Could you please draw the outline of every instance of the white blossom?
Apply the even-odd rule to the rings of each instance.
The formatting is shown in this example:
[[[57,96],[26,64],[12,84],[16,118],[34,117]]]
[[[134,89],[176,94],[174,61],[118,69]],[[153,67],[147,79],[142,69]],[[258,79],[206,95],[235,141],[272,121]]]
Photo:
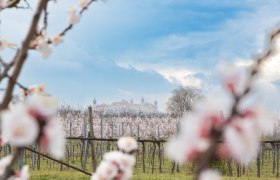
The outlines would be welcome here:
[[[33,94],[37,94],[44,95],[46,94],[45,90],[45,86],[41,84],[42,85],[33,85],[28,88],[29,93]]]
[[[120,168],[123,169],[123,170],[128,168],[128,169],[132,168],[135,164],[136,162],[135,157],[131,155],[123,154],[123,158],[122,156],[120,163]]]
[[[35,94],[31,94],[31,95],[27,97],[26,101],[26,105],[31,109],[34,114],[35,112],[35,116],[37,115],[45,117],[52,116],[53,116],[56,114],[57,108],[57,101],[53,98],[45,95]]]
[[[181,164],[186,163],[186,161],[189,159],[186,156],[190,148],[186,142],[178,138],[173,137],[175,138],[170,139],[167,144],[166,150],[168,157],[177,162]]]
[[[60,35],[55,35],[51,37],[51,42],[55,45],[57,45],[63,42],[63,41]]]
[[[222,63],[217,66],[217,71],[220,78],[224,87],[227,91],[239,94],[243,91],[246,83],[247,83],[248,73],[249,72],[248,69],[250,67],[243,67],[228,63]]]
[[[52,51],[47,41],[46,36],[43,32],[41,35],[37,36],[37,37],[33,43],[31,44],[34,44],[37,51],[38,49],[39,53],[40,51],[44,59],[47,59],[52,52]]]
[[[2,135],[1,137],[0,135],[0,146],[2,146],[8,142],[8,139],[6,137]]]
[[[208,169],[206,170],[205,170],[200,174],[198,179],[201,180],[221,180],[221,177],[219,172],[215,170]]]
[[[112,163],[107,161],[102,161],[99,165],[97,169],[95,174],[97,175],[93,175],[93,178],[97,176],[98,177],[101,179],[108,180],[106,179],[110,180],[114,178],[114,176],[115,178],[118,172],[118,168]]]
[[[182,164],[188,163],[188,162],[197,158],[199,154],[207,150],[208,149],[210,145],[210,141],[204,138],[198,138],[200,137],[195,135],[197,134],[194,134],[190,136],[180,136],[169,140],[166,150],[167,150],[167,154],[170,158],[179,163]]]
[[[277,121],[277,117],[273,114],[264,108],[259,107],[255,107],[257,108],[254,108],[256,113],[256,119],[257,129],[259,129],[259,136],[262,135],[272,135],[274,130],[275,124]]]
[[[275,114],[271,113],[270,111],[263,107],[259,105],[261,103],[254,103],[257,105],[250,105],[248,108],[248,106],[242,111],[241,112],[245,118],[249,119],[253,121],[255,125],[255,129],[257,133],[256,135],[259,137],[262,135],[272,135],[274,128],[275,123],[277,122],[277,118]]]
[[[37,138],[39,131],[39,127],[37,122],[29,113],[27,108],[22,104],[16,104],[12,109],[2,112],[2,135],[7,138],[8,142],[12,145],[19,146],[24,146],[34,143]]]
[[[47,95],[45,91],[45,86],[43,85],[33,85],[27,88],[29,89],[26,90],[21,90],[19,94],[19,99],[22,103],[23,102],[25,101],[27,96],[29,96],[33,94],[42,95]]]
[[[90,179],[91,180],[99,180],[103,178],[99,175],[95,173],[93,174],[92,175]]]
[[[117,144],[119,149],[127,153],[129,153],[138,149],[138,145],[136,140],[134,138],[130,137],[122,137],[118,140]]]
[[[88,5],[89,1],[87,0],[79,0],[79,4],[81,8],[84,8]]]
[[[80,18],[79,14],[77,14],[77,10],[73,7],[70,7],[68,11],[69,13],[69,24],[73,25],[77,23],[78,22]]]
[[[113,152],[109,152],[105,154],[104,155],[104,160],[111,162],[114,162],[118,164],[120,169],[124,170],[124,169],[133,167],[135,164],[135,160],[134,156],[128,155],[118,151],[111,151]]]
[[[13,176],[8,179],[9,180],[28,180],[30,176],[29,172],[29,168],[28,165],[24,165],[21,170],[20,172]]]
[[[167,155],[172,159],[179,163],[183,164],[196,159],[199,155],[200,153],[204,152],[208,149],[210,145],[209,136],[209,132],[212,126],[212,122],[210,122],[211,118],[210,120],[206,119],[201,119],[206,117],[202,116],[198,116],[195,112],[194,114],[190,114],[183,119],[183,123],[181,126],[181,132],[177,135],[179,136],[174,137],[168,141],[167,148]]]
[[[65,133],[61,124],[58,119],[51,119],[47,124],[44,129],[44,135],[47,136],[42,138],[46,138],[47,144],[46,144],[51,154],[55,157],[59,159],[63,158],[65,149]]]
[[[6,0],[0,0],[0,12],[1,10],[1,9],[5,8],[7,4]],[[1,46],[1,45],[0,44],[0,46]]]
[[[129,168],[127,169],[123,172],[122,177],[121,179],[124,180],[130,180],[133,174],[132,168]]]
[[[225,130],[225,138],[226,144],[229,148],[231,154],[234,159],[235,159],[240,163],[247,164],[253,160],[257,155],[257,154],[259,147],[259,141],[258,137],[259,137],[256,127],[256,125],[254,121],[250,119],[235,119],[232,125],[227,126]]]
[[[113,151],[111,152],[105,153],[104,156],[103,160],[98,167],[95,173],[91,176],[91,180],[101,180],[99,179],[105,180],[118,179],[123,180],[127,180],[131,179],[132,175],[132,168],[135,164],[135,160],[134,156],[127,154],[125,154],[119,151]]]
[[[103,157],[104,160],[108,161],[112,161],[116,160],[116,162],[120,162],[119,161],[120,158],[121,160],[123,153],[119,151],[110,151],[112,152],[105,153]]]
[[[11,163],[13,156],[12,155],[8,155],[8,156],[1,158],[0,163],[0,176],[4,174],[6,167]]]
[[[28,165],[24,165],[21,170],[20,173],[19,177],[20,175],[20,180],[28,180],[30,176],[29,173],[29,166]]]

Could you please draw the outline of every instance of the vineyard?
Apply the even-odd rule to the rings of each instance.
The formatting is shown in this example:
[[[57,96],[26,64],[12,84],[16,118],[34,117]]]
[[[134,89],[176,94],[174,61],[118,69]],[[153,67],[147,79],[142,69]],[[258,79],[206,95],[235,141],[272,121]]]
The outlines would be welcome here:
[[[87,176],[91,174],[95,168],[100,162],[104,153],[113,150],[117,150],[116,139],[105,139],[83,138],[68,138],[64,161],[57,161],[47,154],[43,150],[39,150],[38,146],[35,145],[24,150],[18,159],[18,165],[19,167],[25,164],[29,164],[32,173],[42,175],[47,172],[50,175],[55,173],[57,177],[68,175],[74,179],[76,174],[79,178],[83,177],[87,180]],[[164,156],[165,141],[151,140],[138,140],[139,149],[136,154],[136,165],[134,171],[133,179],[142,179],[149,176],[152,179],[171,179],[174,177],[191,177],[196,169],[195,165],[179,165],[170,161],[169,159]],[[223,176],[230,177],[240,177],[253,178],[258,177],[275,179],[279,178],[280,148],[280,141],[263,141],[257,159],[247,166],[239,165],[234,160],[218,160],[213,163],[212,166],[220,170]],[[1,149],[1,155],[5,155],[11,153],[11,147],[7,145]],[[92,154],[91,148],[92,144],[94,148],[94,154]],[[48,178],[57,178],[51,176]]]
[[[20,154],[18,158],[17,165],[20,169],[25,164],[29,165],[32,172],[35,176],[32,178],[36,179],[36,174],[41,178],[46,176],[46,179],[56,179],[60,177],[70,179],[82,178],[87,179],[94,171],[102,159],[103,155],[107,152],[117,150],[116,140],[122,136],[132,136],[137,139],[139,148],[136,154],[136,166],[135,164],[133,179],[163,179],[184,178],[188,177],[191,179],[196,170],[195,164],[181,165],[171,161],[165,155],[166,138],[177,133],[180,129],[179,120],[168,117],[141,117],[134,119],[130,117],[118,117],[99,119],[93,116],[91,120],[89,113],[85,113],[84,116],[79,118],[83,121],[65,120],[63,124],[67,135],[67,142],[65,148],[65,158],[61,161],[54,158],[36,144],[26,148]],[[218,159],[212,163],[212,167],[220,170],[223,176],[230,178],[238,177],[253,178],[258,177],[275,179],[279,178],[280,169],[279,165],[280,161],[280,147],[279,134],[276,130],[273,137],[268,137],[262,141],[257,158],[251,163],[247,165],[239,165],[235,160],[226,160]],[[5,156],[11,153],[12,149],[9,145],[5,145],[1,150],[1,156]],[[91,135],[90,124],[92,120],[94,134],[93,138]]]
[[[215,0],[197,1],[160,0],[156,1],[100,0],[76,0],[68,1],[46,0],[0,0],[0,140],[0,180],[18,180],[41,179],[46,180],[79,179],[102,180],[161,179],[219,180],[224,179],[280,179],[280,120],[279,116],[280,98],[280,60],[280,36],[279,15],[280,3],[272,1],[219,1]],[[81,104],[76,108],[67,104]],[[48,64],[41,60],[49,59]]]

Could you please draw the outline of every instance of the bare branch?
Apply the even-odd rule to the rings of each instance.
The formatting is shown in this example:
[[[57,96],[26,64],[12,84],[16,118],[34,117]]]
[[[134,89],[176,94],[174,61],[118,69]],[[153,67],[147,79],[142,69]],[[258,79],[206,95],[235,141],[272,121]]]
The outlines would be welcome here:
[[[215,155],[218,145],[216,142],[220,140],[222,138],[225,127],[226,126],[232,121],[233,121],[235,116],[240,116],[240,113],[238,108],[242,99],[251,92],[253,81],[258,74],[261,66],[263,62],[264,62],[271,57],[276,50],[275,47],[275,43],[276,39],[280,34],[280,26],[279,28],[272,32],[269,38],[268,46],[266,51],[261,55],[255,59],[255,62],[252,68],[245,87],[243,92],[240,94],[233,94],[234,101],[231,108],[230,114],[226,121],[226,123],[222,126],[216,129],[213,129],[211,133],[212,142],[211,145],[208,150],[203,154],[202,154],[198,160],[198,164],[196,180],[199,176],[202,171],[208,168],[209,168],[211,162],[215,157]]]
[[[48,14],[49,14],[47,10],[48,6],[47,5],[44,9],[44,23],[43,27],[41,31],[44,30],[46,30],[48,25]]]
[[[41,0],[35,13],[29,30],[27,35],[23,43],[21,48],[16,55],[16,56],[13,61],[15,62],[15,68],[8,82],[7,90],[6,91],[1,105],[0,108],[2,110],[7,108],[10,101],[12,97],[12,93],[14,88],[15,82],[13,81],[17,81],[17,79],[20,73],[27,56],[30,43],[33,38],[35,33],[36,33],[37,26],[40,18],[41,13],[47,4],[48,2],[48,0]]]
[[[20,0],[10,0],[7,4],[5,8],[12,8],[17,6],[20,2]]]
[[[12,77],[8,75],[7,77],[10,79],[18,86],[23,90],[26,91],[29,89],[23,85],[22,84],[18,82],[13,79],[12,78]]]
[[[7,78],[9,70],[13,67],[14,63],[14,61],[13,61],[9,63],[5,63],[1,57],[0,58],[0,63],[3,67],[4,69],[2,73],[0,75],[0,83],[6,76]]]
[[[59,33],[60,36],[64,36],[69,30],[73,28],[73,25],[72,24],[68,25],[61,33]],[[79,13],[80,16],[84,15],[83,14],[94,1],[98,1],[96,0],[91,0],[86,7],[83,8]]]

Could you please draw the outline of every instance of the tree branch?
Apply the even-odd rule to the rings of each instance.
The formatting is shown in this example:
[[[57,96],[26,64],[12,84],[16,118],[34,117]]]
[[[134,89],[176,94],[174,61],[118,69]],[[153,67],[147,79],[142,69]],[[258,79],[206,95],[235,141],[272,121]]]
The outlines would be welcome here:
[[[44,24],[42,30],[46,30],[48,25],[48,14],[49,14],[47,10],[48,8],[47,4],[46,7],[44,9]]]
[[[12,8],[17,6],[20,2],[20,0],[10,0],[7,4],[5,8]]]
[[[69,30],[73,28],[73,25],[72,24],[68,25],[61,33],[59,33],[60,36],[64,36]],[[94,1],[98,1],[96,0],[92,0],[90,1],[89,1],[88,5],[82,9],[79,13],[80,16],[84,15],[83,14]]]
[[[280,34],[280,27],[273,32],[272,32],[269,38],[268,46],[266,51],[260,56],[255,59],[255,62],[252,68],[245,87],[243,91],[240,95],[238,94],[233,94],[234,101],[232,105],[229,117],[227,119],[225,124],[217,129],[213,129],[211,133],[212,141],[211,145],[207,151],[199,157],[198,162],[198,167],[196,175],[197,180],[199,176],[202,171],[208,168],[209,168],[211,162],[215,156],[216,151],[218,146],[216,142],[220,140],[221,140],[222,137],[226,126],[233,121],[236,116],[240,116],[240,113],[238,108],[240,104],[240,103],[243,99],[245,97],[251,92],[252,86],[253,81],[258,74],[261,66],[263,62],[270,58],[276,50],[275,47],[275,43],[276,39]]]
[[[12,93],[16,82],[28,54],[28,51],[30,43],[33,38],[35,33],[36,33],[37,26],[40,18],[41,13],[46,6],[48,2],[48,0],[41,0],[33,17],[33,19],[30,28],[26,37],[22,45],[21,49],[17,52],[16,56],[13,61],[15,62],[15,68],[8,82],[7,88],[2,102],[0,108],[0,110],[6,109],[12,97]]]
[[[5,63],[1,57],[0,58],[0,63],[3,67],[4,70],[3,71],[0,75],[0,83],[6,76],[7,78],[9,70],[13,67],[14,63],[14,61],[13,61],[9,63]]]

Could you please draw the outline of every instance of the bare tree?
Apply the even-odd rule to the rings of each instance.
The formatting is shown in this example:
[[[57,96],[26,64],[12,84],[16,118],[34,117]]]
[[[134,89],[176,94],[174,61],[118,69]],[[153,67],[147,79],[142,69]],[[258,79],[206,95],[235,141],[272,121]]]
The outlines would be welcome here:
[[[169,99],[167,103],[167,110],[170,115],[174,117],[182,117],[184,113],[192,110],[192,107],[195,102],[203,97],[200,90],[192,87],[185,87],[181,86],[178,88],[173,90],[172,94],[173,94]]]

